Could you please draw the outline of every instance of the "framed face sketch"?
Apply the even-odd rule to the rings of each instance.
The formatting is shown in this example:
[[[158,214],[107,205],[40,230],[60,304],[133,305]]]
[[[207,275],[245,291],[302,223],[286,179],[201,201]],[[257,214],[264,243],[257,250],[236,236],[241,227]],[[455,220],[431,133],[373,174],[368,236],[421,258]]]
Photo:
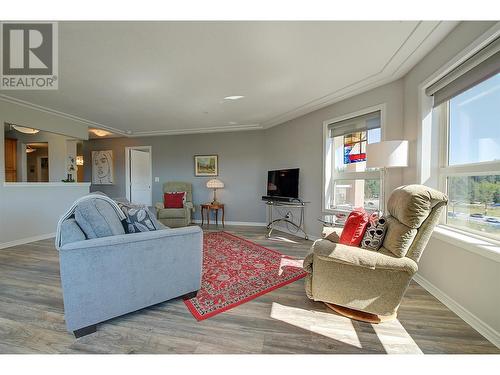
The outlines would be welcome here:
[[[114,182],[114,177],[113,173],[114,169],[113,160],[113,150],[105,150],[103,151],[92,151],[92,184],[102,185],[113,184]]]
[[[218,176],[218,155],[194,155],[195,172],[195,176]]]

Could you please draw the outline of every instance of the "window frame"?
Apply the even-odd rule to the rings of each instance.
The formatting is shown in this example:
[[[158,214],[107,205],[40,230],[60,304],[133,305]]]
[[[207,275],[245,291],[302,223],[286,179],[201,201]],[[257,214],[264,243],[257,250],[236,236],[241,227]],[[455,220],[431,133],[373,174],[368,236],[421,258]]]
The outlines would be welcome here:
[[[382,177],[382,170],[376,171],[345,172],[337,173],[334,170],[334,152],[328,153],[331,151],[330,147],[334,140],[329,135],[329,128],[331,124],[361,116],[378,111],[380,112],[380,117],[381,141],[385,141],[386,106],[386,102],[377,105],[369,107],[334,118],[329,119],[323,122],[323,142],[322,165],[322,200],[321,202],[323,214],[350,213],[350,210],[333,208],[326,207],[330,197],[326,197],[328,193],[333,187],[335,180],[376,180],[385,181]],[[384,210],[384,202],[380,202],[379,206],[379,210]]]
[[[451,177],[479,176],[496,175],[500,173],[500,161],[493,161],[472,163],[449,166],[449,143],[450,133],[449,129],[450,123],[450,104],[448,100],[436,107],[438,119],[440,140],[439,143],[439,153],[438,186],[439,190],[448,194],[448,178]],[[487,233],[468,228],[447,223],[447,217],[448,211],[446,208],[442,213],[439,224],[450,230],[460,233],[483,239],[485,238],[496,243],[500,243],[500,241],[497,236]]]

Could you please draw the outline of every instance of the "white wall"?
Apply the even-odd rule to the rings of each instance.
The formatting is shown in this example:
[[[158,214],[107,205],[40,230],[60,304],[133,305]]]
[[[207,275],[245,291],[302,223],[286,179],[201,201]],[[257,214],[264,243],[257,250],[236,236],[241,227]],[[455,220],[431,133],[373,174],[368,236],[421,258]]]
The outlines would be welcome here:
[[[500,344],[499,338],[500,326],[500,264],[497,260],[492,259],[434,237],[430,241],[420,261],[418,275],[438,289],[436,297],[442,298],[439,294],[443,294],[461,307],[466,310],[465,314],[460,314],[466,320],[473,320],[468,323],[475,324],[474,320],[479,320],[479,326],[475,328],[492,340],[496,340],[496,345]]]
[[[12,186],[4,183],[5,179],[4,160],[4,137],[3,126],[4,122],[13,123],[61,134],[65,134],[72,138],[87,139],[88,133],[87,126],[79,122],[46,112],[20,105],[7,102],[0,100],[0,123],[2,127],[0,134],[0,249],[9,246],[44,237],[55,232],[58,219],[76,198],[88,193],[89,189],[87,184],[75,184],[51,183],[38,185],[34,184],[25,184]],[[50,150],[55,155],[60,152],[59,159],[65,161],[67,149],[65,148]]]

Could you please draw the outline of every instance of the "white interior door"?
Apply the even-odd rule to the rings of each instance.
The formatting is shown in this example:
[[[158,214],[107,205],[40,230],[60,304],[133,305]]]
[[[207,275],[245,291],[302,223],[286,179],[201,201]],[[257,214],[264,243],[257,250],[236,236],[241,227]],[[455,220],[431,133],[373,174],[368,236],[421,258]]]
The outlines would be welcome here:
[[[149,151],[145,150],[130,149],[130,202],[138,204],[144,204],[150,206],[152,205],[152,185],[151,166],[150,164],[151,160]]]

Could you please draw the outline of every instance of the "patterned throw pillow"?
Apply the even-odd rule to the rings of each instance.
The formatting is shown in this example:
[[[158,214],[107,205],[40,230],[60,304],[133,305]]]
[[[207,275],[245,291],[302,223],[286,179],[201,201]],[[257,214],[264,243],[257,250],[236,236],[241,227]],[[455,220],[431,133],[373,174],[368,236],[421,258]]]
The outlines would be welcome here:
[[[386,232],[387,226],[387,220],[383,217],[379,217],[378,214],[372,214],[369,219],[369,221],[365,233],[361,242],[361,247],[365,249],[378,251],[382,245]]]
[[[125,213],[126,217],[126,225],[128,233],[132,233],[152,231],[159,229],[156,225],[156,221],[152,214],[149,210],[147,206],[143,205],[134,205],[136,204],[118,202],[120,209]]]

